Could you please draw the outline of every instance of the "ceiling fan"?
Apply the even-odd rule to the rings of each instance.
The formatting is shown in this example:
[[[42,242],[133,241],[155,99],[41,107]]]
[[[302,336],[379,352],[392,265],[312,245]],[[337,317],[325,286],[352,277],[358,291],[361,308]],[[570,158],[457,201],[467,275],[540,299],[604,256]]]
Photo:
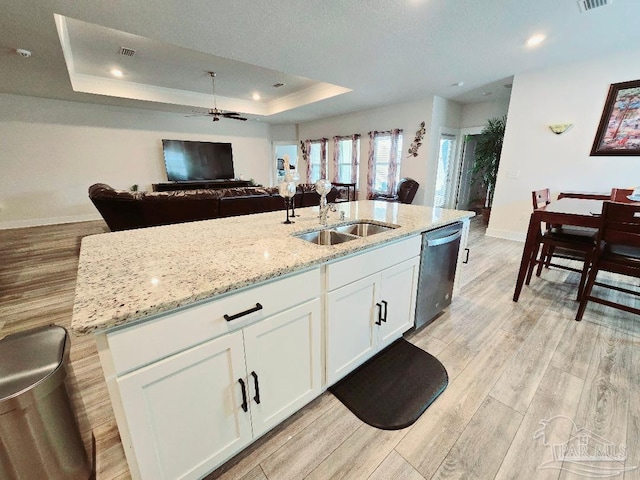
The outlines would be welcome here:
[[[205,113],[200,113],[193,115],[186,115],[189,116],[210,116],[213,122],[219,121],[221,117],[224,118],[233,119],[242,121],[246,121],[248,118],[240,117],[238,112],[224,111],[217,108],[216,98],[215,91],[215,83],[216,73],[212,71],[208,72],[212,79],[213,94],[214,104],[214,108],[210,109]]]

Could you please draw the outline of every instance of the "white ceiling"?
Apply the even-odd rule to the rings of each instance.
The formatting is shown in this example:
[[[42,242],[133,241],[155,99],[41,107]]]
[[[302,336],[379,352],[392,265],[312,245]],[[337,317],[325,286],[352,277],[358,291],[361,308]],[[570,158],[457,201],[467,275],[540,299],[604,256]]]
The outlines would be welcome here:
[[[0,92],[103,104],[140,107],[188,114],[198,107],[209,108],[211,83],[206,71],[217,71],[216,90],[219,107],[245,112],[250,117],[277,124],[296,123],[436,94],[465,103],[508,97],[510,77],[521,72],[636,48],[640,0],[613,0],[612,4],[581,14],[576,0],[341,0],[336,2],[223,0],[162,0],[130,2],[70,2],[66,0],[3,0],[0,21]],[[526,38],[537,33],[546,34],[546,40],[536,48],[525,47]],[[136,56],[128,59],[117,54],[121,46],[137,49]],[[122,80],[113,79],[108,71],[116,66],[126,73]],[[59,38],[54,13],[67,20]],[[16,48],[29,49],[33,55],[26,60],[15,53]],[[262,94],[259,102],[250,99],[254,92]],[[279,81],[287,84],[279,90],[271,86]]]

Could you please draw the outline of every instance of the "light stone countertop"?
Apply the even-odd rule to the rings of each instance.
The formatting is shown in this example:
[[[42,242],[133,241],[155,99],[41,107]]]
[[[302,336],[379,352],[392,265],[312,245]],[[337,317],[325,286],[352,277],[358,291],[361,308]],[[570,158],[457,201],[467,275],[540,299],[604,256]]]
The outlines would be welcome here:
[[[291,235],[321,228],[318,222],[318,207],[296,209],[295,224],[284,225],[285,212],[281,211],[94,235],[82,239],[71,329],[79,335],[120,325],[298,271],[375,246],[442,226],[475,215],[469,212],[377,201],[360,201],[337,204],[338,211],[329,215],[329,226],[363,220],[394,224],[400,227],[389,231],[331,246],[319,246],[297,238]],[[345,221],[339,221],[339,211],[345,211]]]

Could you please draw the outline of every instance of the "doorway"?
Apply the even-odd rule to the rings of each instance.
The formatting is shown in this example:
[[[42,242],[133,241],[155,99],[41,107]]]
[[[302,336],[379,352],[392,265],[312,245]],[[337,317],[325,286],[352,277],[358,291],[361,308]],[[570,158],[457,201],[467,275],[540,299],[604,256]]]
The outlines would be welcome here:
[[[472,174],[475,161],[475,148],[483,127],[474,127],[461,130],[461,135],[463,139],[458,160],[459,167],[458,172],[457,190],[455,202],[455,208],[462,210],[469,210],[484,196],[480,184],[472,185]]]
[[[453,208],[455,204],[455,199],[457,191],[457,174],[456,151],[457,137],[456,133],[450,132],[442,132],[440,136],[434,199],[433,207],[449,208]]]
[[[297,144],[293,142],[274,142],[274,171],[273,169],[275,182],[274,185],[278,185],[283,181],[288,167],[292,167],[297,168],[298,164],[297,154],[298,156],[298,148]],[[285,165],[287,156],[289,160],[289,165]]]

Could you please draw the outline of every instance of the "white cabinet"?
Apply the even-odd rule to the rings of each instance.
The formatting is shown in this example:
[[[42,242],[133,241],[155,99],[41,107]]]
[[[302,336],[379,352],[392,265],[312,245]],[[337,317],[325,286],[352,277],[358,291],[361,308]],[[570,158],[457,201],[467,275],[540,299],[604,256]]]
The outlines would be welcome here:
[[[130,373],[118,379],[119,388],[132,445],[137,461],[141,479],[174,479],[199,478],[319,395],[321,391],[321,342],[320,299],[315,299],[235,332],[220,337]]]
[[[416,288],[419,270],[419,256],[385,270],[381,272],[381,292],[380,299],[384,309],[384,315],[385,321],[377,328],[378,340],[378,350],[387,346],[401,336],[414,325],[416,294]]]
[[[249,388],[251,395],[251,413],[254,437],[259,436],[287,418],[321,393],[322,360],[321,347],[321,319],[320,300],[316,299],[248,327],[243,330]]]
[[[326,360],[327,384],[331,385],[398,338],[414,325],[416,288],[419,264],[419,256],[415,256],[396,265],[327,293],[327,356]],[[379,253],[384,255],[384,249]]]
[[[133,372],[119,379],[118,383],[132,445],[138,464],[140,477],[144,479],[164,479],[197,478],[249,443],[252,437],[250,416],[241,410],[242,394],[239,378],[246,382],[246,374],[242,332],[236,332],[213,340]]]

